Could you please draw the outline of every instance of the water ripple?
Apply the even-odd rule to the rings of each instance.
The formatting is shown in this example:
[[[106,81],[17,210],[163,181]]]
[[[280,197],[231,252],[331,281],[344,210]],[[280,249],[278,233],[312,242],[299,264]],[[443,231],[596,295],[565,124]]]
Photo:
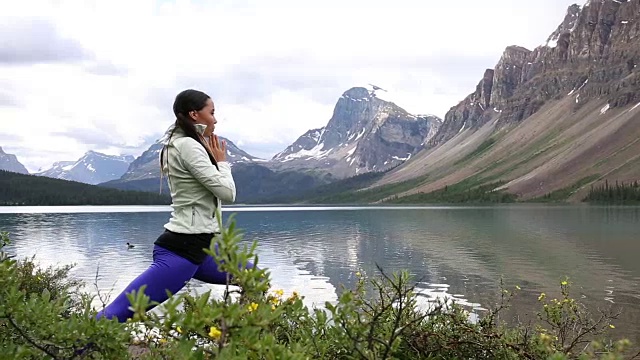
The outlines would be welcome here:
[[[274,286],[289,294],[297,291],[303,295],[308,306],[323,306],[326,301],[335,302],[343,287],[355,284],[357,271],[372,276],[378,274],[378,265],[387,273],[405,269],[419,281],[417,291],[422,307],[439,300],[455,301],[469,308],[472,313],[491,308],[498,299],[500,277],[510,289],[519,284],[522,294],[514,299],[514,308],[527,313],[535,313],[538,293],[557,294],[559,282],[569,275],[576,295],[592,306],[622,306],[625,314],[616,328],[627,332],[634,342],[640,342],[640,329],[636,326],[640,318],[640,263],[637,259],[640,249],[640,211],[636,208],[518,206],[479,207],[352,207],[346,208],[324,207],[240,207],[226,208],[225,214],[235,213],[246,242],[257,240],[261,266],[269,268]],[[12,213],[11,208],[0,208],[0,229],[10,231],[14,243],[7,249],[21,257],[36,255],[42,264],[76,263],[75,276],[92,283],[98,270],[98,287],[117,293],[150,264],[153,245],[169,215],[166,207],[89,207],[81,208],[64,207],[60,208],[21,208]],[[221,296],[223,287],[207,285],[194,280],[191,284],[195,292],[210,289]],[[127,249],[126,242],[135,243],[135,249]]]

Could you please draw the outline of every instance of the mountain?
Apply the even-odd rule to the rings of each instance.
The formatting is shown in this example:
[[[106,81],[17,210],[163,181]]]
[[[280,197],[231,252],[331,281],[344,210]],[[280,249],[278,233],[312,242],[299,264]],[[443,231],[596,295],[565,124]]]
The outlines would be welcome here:
[[[238,188],[240,195],[243,191],[265,196],[274,189],[267,184],[278,184],[277,188],[295,189],[305,178],[299,175],[311,175],[320,184],[296,195],[281,194],[280,198],[315,199],[322,202],[457,202],[556,201],[580,201],[603,184],[630,183],[640,179],[640,1],[608,0],[591,0],[582,6],[572,5],[543,43],[531,50],[517,45],[508,45],[496,65],[480,74],[477,86],[461,101],[450,108],[441,122],[437,117],[412,115],[386,99],[389,95],[382,89],[352,88],[341,96],[327,125],[307,132],[291,145],[267,162],[238,167],[237,181],[251,188]]]
[[[379,88],[354,87],[344,92],[335,105],[333,114],[326,126],[318,129],[309,130],[283,151],[275,155],[268,164],[275,169],[294,169],[298,170],[313,169],[321,169],[339,179],[373,171],[384,171],[397,166],[409,159],[423,147],[437,132],[441,124],[441,119],[432,115],[413,115],[392,102],[382,99],[379,94],[386,91]]]
[[[159,156],[163,146],[160,142],[156,142],[131,163],[119,179],[113,179],[120,181],[126,181],[139,180],[151,178],[159,178],[160,173],[159,162]]]
[[[28,170],[24,166],[24,165],[20,163],[15,155],[5,153],[1,146],[0,149],[0,170],[4,170],[12,172],[24,174],[28,174]]]
[[[44,171],[37,173],[36,175],[53,178],[75,181],[93,185],[111,180],[120,178],[128,168],[130,163],[135,159],[131,156],[116,156],[108,155],[93,151],[88,151],[78,160],[74,162],[70,161],[63,161],[54,163],[52,167]]]
[[[394,197],[408,201],[425,201],[438,191],[484,187],[486,192],[511,194],[522,200],[537,201],[544,198],[555,198],[580,202],[591,187],[604,183],[636,181],[640,175],[640,67],[640,1],[590,0],[584,6],[572,5],[559,25],[541,45],[532,50],[513,45],[506,48],[495,68],[486,70],[474,91],[448,112],[440,129],[428,142],[425,149],[401,166],[391,171],[366,189],[383,193],[380,189],[397,188]]]

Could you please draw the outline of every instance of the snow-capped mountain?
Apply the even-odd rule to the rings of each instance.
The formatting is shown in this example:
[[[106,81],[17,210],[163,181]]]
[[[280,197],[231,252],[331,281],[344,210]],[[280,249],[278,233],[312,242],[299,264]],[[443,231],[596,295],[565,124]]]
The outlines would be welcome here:
[[[142,179],[160,177],[159,159],[159,155],[163,145],[160,142],[156,142],[148,149],[132,162],[120,178],[120,180],[138,180]]]
[[[130,163],[134,160],[134,156],[116,156],[108,155],[93,151],[89,151],[76,161],[62,161],[54,163],[52,167],[44,171],[37,173],[36,175],[85,183],[94,185],[100,183],[120,178],[125,173],[128,168]]]
[[[158,140],[139,157],[132,162],[129,167],[119,180],[126,181],[139,180],[160,177],[159,156],[163,146]],[[227,161],[232,165],[239,163],[265,162],[266,160],[261,159],[251,155],[239,148],[230,140],[220,136],[220,140],[226,141],[227,153]]]
[[[3,170],[18,173],[24,174],[28,174],[28,171],[22,163],[20,163],[15,155],[5,153],[1,146],[0,148],[0,170]]]
[[[346,177],[372,171],[383,171],[401,164],[423,148],[424,144],[430,140],[438,130],[443,120],[433,115],[412,115],[394,103],[386,100],[388,95],[384,89],[373,87],[354,87],[343,93],[337,102],[333,114],[326,127],[308,131],[290,146],[273,157],[270,165],[279,168],[310,169],[323,169],[338,178]]]

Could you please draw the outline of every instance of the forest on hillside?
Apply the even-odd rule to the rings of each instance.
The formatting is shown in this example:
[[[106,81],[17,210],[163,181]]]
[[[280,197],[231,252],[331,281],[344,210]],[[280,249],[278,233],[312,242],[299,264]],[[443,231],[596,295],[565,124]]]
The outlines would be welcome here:
[[[0,206],[10,206],[14,205],[31,206],[91,205],[165,205],[170,204],[170,198],[168,194],[161,195],[157,193],[137,191],[126,191],[102,187],[76,182],[31,175],[26,175],[0,170]]]
[[[612,204],[616,205],[635,204],[640,203],[640,185],[637,181],[625,183],[616,181],[615,185],[605,181],[603,185],[592,186],[589,193],[585,199],[588,202],[602,204]]]

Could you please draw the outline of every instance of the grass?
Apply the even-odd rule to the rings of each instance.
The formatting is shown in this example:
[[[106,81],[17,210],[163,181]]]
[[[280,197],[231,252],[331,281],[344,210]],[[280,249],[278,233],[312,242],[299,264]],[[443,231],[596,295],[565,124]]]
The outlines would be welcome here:
[[[454,165],[455,166],[465,163],[473,159],[474,158],[479,156],[486,152],[495,144],[497,140],[495,138],[491,137],[482,143],[472,152],[467,155],[461,159],[455,162]]]
[[[478,204],[501,203],[513,203],[517,199],[516,195],[503,191],[495,191],[496,188],[504,184],[504,181],[500,181],[488,183],[482,183],[485,181],[473,176],[453,185],[449,186],[427,193],[423,192],[399,198],[395,197],[387,202],[389,203],[402,204],[431,203],[474,203]]]

